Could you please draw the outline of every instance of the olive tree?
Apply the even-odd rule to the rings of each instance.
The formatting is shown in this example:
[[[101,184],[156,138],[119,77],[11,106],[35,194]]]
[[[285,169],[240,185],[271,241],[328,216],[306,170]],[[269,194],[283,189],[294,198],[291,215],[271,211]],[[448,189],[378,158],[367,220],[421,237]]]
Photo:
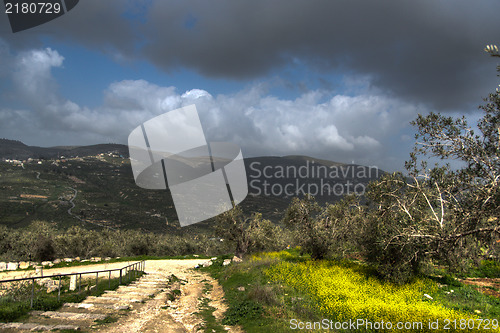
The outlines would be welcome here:
[[[255,213],[249,217],[246,217],[240,207],[237,206],[232,209],[221,214],[216,217],[216,233],[226,241],[235,243],[235,255],[241,258],[245,254],[251,252],[270,250],[275,250],[281,247],[281,229],[270,221],[262,218],[262,214]]]
[[[477,131],[469,125],[465,117],[455,118],[433,113],[425,116],[419,115],[412,123],[417,129],[415,148],[406,164],[409,173],[408,177],[398,174],[389,175],[371,185],[368,195],[372,209],[370,215],[371,225],[369,231],[372,240],[367,242],[371,261],[377,263],[381,274],[394,280],[407,278],[418,271],[419,265],[425,259],[446,260],[452,268],[461,269],[468,260],[479,259],[481,255],[497,255],[496,250],[500,234],[500,193],[499,189],[500,175],[500,91],[498,89],[485,99],[486,104],[479,107],[484,114],[476,125]],[[449,163],[428,168],[428,158],[436,158],[446,161],[454,160],[460,166],[452,168]],[[494,56],[500,56],[496,46],[488,46],[485,50]]]
[[[348,196],[339,202],[321,207],[312,196],[308,195],[301,199],[295,197],[286,211],[283,221],[285,225],[293,230],[296,241],[302,247],[302,251],[310,254],[313,260],[318,260],[330,255],[344,257],[348,252],[352,252],[358,249],[359,242],[363,233],[364,220],[363,215],[363,209],[356,196]]]

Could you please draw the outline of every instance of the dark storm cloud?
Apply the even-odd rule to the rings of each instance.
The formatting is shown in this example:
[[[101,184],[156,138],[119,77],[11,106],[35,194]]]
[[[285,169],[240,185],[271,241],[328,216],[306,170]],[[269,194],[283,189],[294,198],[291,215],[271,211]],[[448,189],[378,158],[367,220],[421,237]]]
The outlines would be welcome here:
[[[61,41],[68,42],[82,43],[88,47],[96,48],[104,52],[119,52],[129,54],[133,53],[135,40],[134,28],[125,18],[125,12],[131,12],[131,18],[136,7],[130,1],[114,0],[83,0],[70,12],[54,20],[34,28],[12,34],[6,15],[0,15],[0,37],[7,41],[13,47],[17,49],[24,49],[37,47],[41,46],[40,37],[53,37]]]
[[[494,65],[482,50],[485,44],[500,40],[500,21],[497,16],[500,9],[500,1],[471,1],[303,1],[302,0],[240,2],[212,1],[155,2],[151,8],[147,25],[148,33],[155,33],[155,42],[144,47],[144,53],[159,66],[167,69],[179,64],[196,69],[206,75],[241,79],[265,74],[274,67],[283,65],[297,57],[319,73],[325,70],[345,70],[372,77],[372,84],[414,101],[424,102],[441,109],[459,108],[469,103],[476,103],[495,86]],[[185,27],[188,16],[197,18],[195,26]]]
[[[467,0],[371,1],[278,0],[230,1],[118,1],[84,0],[69,14],[38,29],[58,38],[84,43],[89,46],[130,58],[145,58],[163,70],[170,71],[182,66],[193,69],[209,77],[231,78],[238,80],[257,78],[296,59],[319,74],[345,72],[370,77],[372,85],[412,102],[426,103],[441,110],[463,110],[476,104],[497,85],[494,73],[495,62],[482,51],[485,44],[500,42],[500,2],[496,0],[473,1]],[[35,38],[37,29],[9,39],[20,44],[23,40]]]

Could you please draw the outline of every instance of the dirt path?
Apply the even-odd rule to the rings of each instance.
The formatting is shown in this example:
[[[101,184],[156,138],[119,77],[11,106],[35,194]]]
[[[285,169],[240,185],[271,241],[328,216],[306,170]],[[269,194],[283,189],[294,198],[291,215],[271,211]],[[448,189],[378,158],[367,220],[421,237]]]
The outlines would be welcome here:
[[[211,300],[209,305],[216,309],[213,314],[219,323],[226,308],[223,300],[224,294],[221,286],[207,274],[191,269],[197,264],[207,260],[156,260],[146,262],[146,273],[164,275],[166,279],[173,275],[180,280],[173,283],[169,289],[157,294],[155,298],[132,310],[127,317],[120,318],[117,322],[100,327],[96,332],[109,333],[134,332],[156,332],[160,333],[173,332],[201,332],[204,323],[202,317],[197,314],[199,310],[200,298],[205,297]],[[167,297],[176,289],[180,290],[180,296],[171,302]],[[243,332],[240,328],[226,326],[226,331],[237,333]],[[206,292],[207,284],[211,284],[210,291]]]
[[[192,268],[208,260],[205,259],[188,260],[150,260],[145,262],[145,271],[147,275],[143,276],[135,286],[119,287],[126,290],[118,295],[114,292],[104,295],[111,299],[118,296],[117,302],[129,298],[128,293],[133,296],[150,292],[150,298],[145,298],[140,302],[131,304],[124,313],[122,309],[106,314],[112,317],[117,322],[96,324],[78,324],[83,331],[109,333],[135,332],[184,333],[204,332],[205,320],[199,313],[202,308],[206,312],[209,307],[210,325],[214,325],[213,316],[217,325],[229,332],[240,333],[244,332],[238,327],[222,326],[221,322],[226,308],[223,289],[218,282],[205,273]],[[93,271],[102,269],[121,268],[127,265],[127,261],[118,263],[80,266],[44,270],[44,276],[62,273]],[[32,271],[26,272],[13,271],[0,274],[0,279],[7,279],[35,273]],[[43,319],[35,316],[27,325],[40,324],[41,319],[46,324],[59,324],[60,320]],[[60,315],[75,311],[79,310],[66,307],[55,314]],[[81,303],[90,303],[101,302],[99,297],[87,300]],[[86,312],[85,308],[80,310]]]
[[[500,298],[500,278],[468,278],[466,279],[461,279],[460,282],[470,285],[480,292],[489,295]]]

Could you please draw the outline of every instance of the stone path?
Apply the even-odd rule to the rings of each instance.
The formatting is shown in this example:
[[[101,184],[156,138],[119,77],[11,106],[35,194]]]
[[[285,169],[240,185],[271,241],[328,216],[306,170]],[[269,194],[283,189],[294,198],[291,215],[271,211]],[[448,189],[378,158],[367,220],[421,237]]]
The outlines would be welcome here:
[[[107,291],[99,297],[90,296],[80,303],[66,303],[61,308],[56,311],[31,311],[29,317],[22,322],[4,323],[0,323],[0,332],[17,332],[26,330],[35,331],[46,331],[62,329],[71,330],[81,330],[99,326],[98,321],[110,321],[117,320],[121,317],[127,315],[128,310],[134,307],[134,304],[141,304],[146,302],[167,287],[167,277],[163,274],[146,274],[136,281],[126,286],[120,286],[117,290],[111,291]]]
[[[198,314],[201,297],[208,298],[210,306],[218,309],[212,313],[219,323],[222,319],[223,314],[226,309],[222,287],[207,274],[192,269],[195,265],[207,260],[154,260],[146,262],[146,274],[135,282],[127,286],[121,286],[115,291],[108,291],[98,297],[89,297],[80,303],[68,303],[56,311],[32,311],[30,316],[24,322],[0,324],[0,332],[12,332],[62,330],[76,330],[86,332],[113,333],[131,332],[180,333],[189,333],[200,332],[204,324],[203,319]],[[242,333],[239,327],[224,326],[227,332]],[[174,290],[178,294],[174,301],[170,298]],[[211,285],[210,292],[205,292],[207,284]]]
[[[147,272],[155,272],[159,274],[165,273],[172,281],[164,291],[160,292],[142,306],[133,308],[127,317],[122,317],[115,323],[100,326],[97,332],[102,333],[141,332],[150,333],[188,333],[203,332],[204,321],[202,317],[198,315],[201,297],[209,298],[211,306],[217,309],[213,314],[220,324],[226,307],[224,300],[224,293],[218,282],[205,273],[191,269],[197,264],[208,260],[176,260],[160,261],[147,261],[146,267]],[[225,326],[226,332],[239,333],[243,332],[239,327]],[[204,293],[207,282],[211,285],[210,292]],[[170,296],[177,290],[178,296],[172,301]]]

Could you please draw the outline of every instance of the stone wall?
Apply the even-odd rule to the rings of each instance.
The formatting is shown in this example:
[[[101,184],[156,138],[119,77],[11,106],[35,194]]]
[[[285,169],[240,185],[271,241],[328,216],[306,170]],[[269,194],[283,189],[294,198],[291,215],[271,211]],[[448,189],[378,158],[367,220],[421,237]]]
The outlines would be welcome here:
[[[70,263],[75,261],[80,262],[93,262],[108,261],[112,259],[111,257],[102,258],[100,257],[94,257],[87,259],[81,260],[80,256],[75,258],[70,258],[56,259],[52,261],[44,261],[40,263],[38,262],[25,261],[15,262],[0,262],[0,271],[5,271],[21,269],[26,269],[32,267],[34,268],[38,266],[42,266],[47,268],[59,263],[64,262]]]

